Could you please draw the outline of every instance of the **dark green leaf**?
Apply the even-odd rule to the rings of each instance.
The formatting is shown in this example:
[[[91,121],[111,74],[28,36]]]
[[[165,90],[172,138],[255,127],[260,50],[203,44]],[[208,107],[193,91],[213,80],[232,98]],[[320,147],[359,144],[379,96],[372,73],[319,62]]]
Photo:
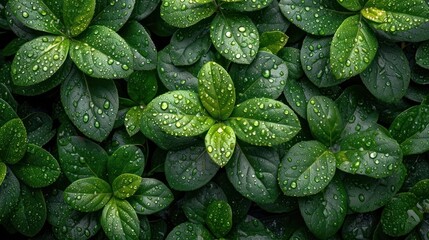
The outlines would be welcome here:
[[[373,96],[382,101],[389,103],[399,101],[406,93],[410,80],[410,69],[408,61],[404,53],[401,48],[395,45],[382,44],[377,50],[377,54],[372,62],[367,69],[360,74],[362,81]]]
[[[10,90],[9,87],[2,83],[0,78],[0,98],[6,101],[12,108],[16,109],[17,107],[17,101],[15,100],[13,95],[12,95]],[[10,75],[10,71],[6,73],[6,74]]]
[[[0,160],[5,163],[10,164],[14,164],[21,160],[27,150],[27,135],[25,127],[21,119],[15,117],[14,119],[7,121],[4,125],[0,127]]]
[[[134,6],[134,8],[131,17],[133,19],[135,19],[139,21],[145,18],[151,14],[156,8],[159,5],[160,1],[161,0],[137,0]]]
[[[293,79],[289,79],[286,81],[286,85],[284,90],[284,94],[289,105],[299,116],[305,119],[307,118],[307,107],[308,103],[313,96],[317,96],[321,94],[318,88],[314,85],[306,78],[303,78],[298,80]]]
[[[407,169],[407,175],[405,180],[402,186],[401,190],[406,191],[408,191],[418,182],[425,179],[429,179],[429,161],[426,161],[426,158],[422,158],[421,155],[413,155],[408,157],[404,157],[404,161],[403,162],[405,165]]]
[[[106,172],[106,164],[108,157],[104,149],[95,143],[82,137],[73,136],[65,138],[59,140],[58,148],[60,165],[66,177],[72,182],[82,178],[95,177],[103,178]]]
[[[64,191],[64,199],[66,203],[67,203],[75,209],[82,212],[93,212],[98,210],[104,207],[108,203],[111,198],[113,194],[112,189],[109,184],[105,181],[99,178],[95,177],[90,177],[81,179],[75,181],[67,187]]]
[[[252,98],[236,106],[231,116],[226,123],[228,125],[233,129],[238,138],[253,145],[268,146],[276,145],[288,141],[296,135],[300,131],[301,127],[298,119],[294,112],[286,105],[278,101],[266,98]]]
[[[202,20],[211,16],[215,12],[217,7],[215,1],[204,1],[200,3],[199,1],[184,1],[184,2],[177,0],[162,0],[160,16],[169,24],[173,26],[181,28],[185,28],[193,25]]]
[[[340,25],[350,14],[335,1],[329,0],[321,0],[317,1],[309,0],[281,0],[279,4],[280,9],[284,15],[294,24],[305,31],[313,35],[333,35]]]
[[[41,35],[42,33],[26,26],[16,17],[13,14],[11,8],[9,4],[7,4],[5,10],[6,20],[7,20],[11,30],[20,38],[27,40],[27,41],[35,38]]]
[[[165,175],[168,183],[171,188],[181,191],[189,191],[197,189],[208,183],[219,170],[219,166],[213,162],[209,156],[205,147],[200,145],[196,145],[182,150],[174,151],[169,151],[165,160]]]
[[[178,90],[176,91],[171,91],[157,97],[150,102],[144,111],[144,116],[152,115],[156,125],[169,134],[175,136],[196,136],[205,132],[216,122],[209,116],[198,98],[198,95],[190,91]],[[151,113],[152,107],[157,113]]]
[[[236,228],[232,230],[228,236],[229,239],[237,239],[242,240],[246,239],[251,240],[270,240],[275,239],[274,235],[270,230],[266,228],[262,222],[255,218],[248,216],[245,220],[239,223]]]
[[[131,15],[136,1],[134,0],[122,0],[108,1],[110,0],[101,1],[97,0],[96,13],[92,20],[91,25],[102,25],[110,28],[115,31],[118,31],[127,21]]]
[[[58,71],[66,59],[69,49],[70,42],[69,39],[61,36],[43,36],[30,41],[24,44],[17,53],[12,64],[12,75],[14,84],[20,86],[30,86],[44,81],[55,74],[54,73]]]
[[[119,106],[118,93],[113,80],[89,78],[75,68],[74,68],[68,77],[61,86],[61,101],[65,111],[75,126],[84,134],[88,137],[97,141],[103,141],[110,133],[117,115]]]
[[[279,50],[283,48],[286,44],[289,37],[284,33],[280,31],[270,31],[266,32],[263,32],[260,37],[260,50],[262,50],[270,52],[274,54],[277,54]]]
[[[0,222],[7,222],[5,221],[9,216],[9,214],[13,211],[14,211],[16,205],[20,199],[20,184],[18,180],[10,169],[7,169],[6,175],[4,179],[0,185]]]
[[[429,199],[429,194],[428,196],[429,190],[429,179],[425,179],[416,183],[409,191],[409,192],[414,193],[414,195],[420,200],[418,201],[422,201],[426,199]]]
[[[101,225],[105,233],[109,239],[131,240],[135,240],[139,239],[140,228],[138,216],[130,204],[125,200],[118,199],[112,198],[106,205],[103,209],[101,219]]]
[[[286,196],[282,194],[277,197],[277,199],[272,203],[258,203],[258,206],[262,208],[263,210],[268,212],[271,213],[287,213],[292,211],[298,208],[298,198]]]
[[[172,229],[172,231],[167,235],[166,240],[198,240],[202,239],[207,240],[213,240],[214,238],[211,234],[203,225],[198,223],[185,222],[181,224]]]
[[[416,63],[420,66],[424,68],[429,69],[429,41],[423,42],[425,43],[420,44],[417,50],[415,57]]]
[[[156,179],[152,178],[143,178],[135,194],[127,199],[136,212],[139,214],[149,215],[160,211],[167,207],[173,201],[174,197],[172,193],[168,187],[162,182]]]
[[[429,140],[428,142],[429,135],[428,131],[429,127],[429,105],[420,105],[411,107],[400,114],[396,117],[390,126],[389,130],[392,137],[400,143],[401,148],[404,155],[408,155],[421,153],[426,152],[429,148]]]
[[[157,76],[156,71],[134,71],[127,79],[127,89],[129,97],[134,101],[140,104],[148,104],[156,95],[158,89]]]
[[[280,10],[278,1],[271,1],[270,5],[258,11],[251,14],[251,17],[257,28],[259,32],[273,31],[277,31],[286,32],[286,31],[290,25],[290,23],[283,15]]]
[[[72,37],[76,36],[83,32],[89,25],[94,15],[96,0],[63,0],[62,9],[63,20],[67,30],[68,35]]]
[[[139,216],[140,226],[140,231],[139,240],[149,240],[153,239],[152,236],[152,232],[151,228],[150,223],[147,217],[143,216]]]
[[[252,63],[247,65],[239,64],[233,64],[231,67],[231,77],[234,81],[235,89],[237,93],[237,102],[242,102],[248,99],[259,97],[263,97],[275,99],[280,96],[285,86],[288,75],[288,68],[285,62],[280,58],[268,52],[261,51],[256,56]]]
[[[343,225],[341,233],[342,239],[371,239],[376,240],[372,237],[378,222],[378,216],[373,213],[368,213],[366,214],[357,214],[347,215]]]
[[[224,13],[216,15],[211,24],[210,32],[210,36],[215,47],[225,58],[233,62],[241,64],[250,64],[257,54],[259,47],[259,34],[257,29],[249,17],[242,15],[237,15]]]
[[[27,116],[23,119],[27,132],[28,142],[40,146],[42,146],[49,142],[54,136],[56,132],[53,128],[53,121],[48,114],[41,112],[36,112]]]
[[[152,70],[156,68],[157,54],[156,47],[145,28],[139,23],[135,21],[130,21],[123,27],[121,29],[119,33],[129,45],[134,56],[133,61],[134,70]]]
[[[381,217],[381,222],[383,231],[389,235],[394,237],[406,235],[423,220],[423,214],[417,207],[418,199],[413,193],[406,192],[395,195],[390,201],[383,210]]]
[[[45,0],[26,1],[16,0],[8,0],[8,6],[15,17],[26,26],[33,29],[50,33],[57,34],[62,34],[64,30],[64,26],[60,20],[60,16],[56,16],[54,12],[46,2],[45,4]]]
[[[246,0],[242,1],[231,0],[233,1],[227,0],[222,0],[219,2],[223,2],[222,7],[226,9],[235,11],[244,12],[251,12],[259,10],[264,8],[270,5],[273,0],[260,0],[250,1]]]
[[[297,80],[301,78],[304,74],[303,70],[301,66],[300,54],[300,50],[296,48],[290,47],[283,47],[277,54],[285,63],[287,67],[288,71],[288,76],[287,80]],[[288,84],[287,81],[286,84]]]
[[[315,195],[299,199],[299,208],[302,216],[309,230],[316,236],[321,239],[326,239],[333,236],[341,227],[346,216],[347,210],[347,193],[341,180],[337,178],[330,182],[330,184],[322,191]]]
[[[33,237],[41,230],[44,225],[47,216],[47,212],[45,200],[42,191],[37,189],[33,189],[21,184],[21,190],[18,204],[14,210],[14,214],[11,215],[10,222],[13,226],[19,233],[28,237]]]
[[[1,186],[7,174],[7,167],[5,163],[1,162],[0,163],[0,186]]]
[[[226,165],[232,156],[235,148],[236,142],[236,137],[233,129],[230,127],[222,123],[218,123],[210,127],[205,137],[205,143],[206,149],[210,157],[218,166],[222,167]]]
[[[130,108],[127,112],[124,120],[124,124],[128,134],[131,136],[135,135],[136,134],[140,131],[140,126],[141,120],[143,116],[143,109],[145,109],[141,106],[137,106]]]
[[[140,176],[134,174],[128,173],[123,173],[114,179],[112,186],[113,193],[116,198],[123,199],[128,198],[134,194],[137,190],[140,185],[141,185],[142,179]]]
[[[337,164],[337,168],[343,171],[353,174],[357,174],[369,176],[375,178],[383,178],[391,175],[395,169],[399,167],[402,160],[402,152],[399,144],[382,130],[377,129],[375,130],[369,130],[360,132],[356,132],[347,136],[339,142],[340,151],[336,153]]]
[[[230,162],[226,167],[227,174],[228,178],[237,191],[247,198],[258,203],[271,203],[275,201],[280,194],[280,190],[277,183],[277,169],[280,162],[279,156],[275,150],[271,148],[248,146],[242,145],[244,146],[237,146],[231,159]]]
[[[134,174],[140,176],[143,172],[146,162],[145,157],[142,151],[137,146],[131,145],[122,145],[110,156],[107,162],[107,173],[109,181],[112,183],[114,179],[120,175],[125,173],[129,173]]]
[[[72,40],[70,45],[70,56],[79,69],[90,76],[97,78],[117,79],[129,76],[133,70],[133,54],[127,42],[123,39],[114,31],[104,26],[95,25],[90,27],[77,37]],[[118,4],[120,3],[112,2]]]
[[[337,2],[345,8],[351,11],[358,11],[362,9],[364,5],[367,0],[337,0]]]
[[[26,153],[21,161],[16,164],[11,166],[13,171],[19,179],[29,186],[34,188],[38,188],[47,186],[55,182],[59,176],[61,171],[59,165],[57,161],[49,152],[42,148],[36,145],[28,144]]]
[[[358,175],[346,175],[344,182],[347,192],[349,207],[352,211],[361,213],[366,212],[370,212],[380,208],[390,201],[391,198],[398,192],[404,181],[407,172],[404,166],[401,164],[391,175],[385,178],[375,179],[371,177]]]
[[[330,50],[330,64],[332,72],[337,79],[350,78],[362,72],[370,65],[376,54],[378,46],[378,42],[374,33],[366,22],[365,23],[359,14],[348,18],[343,22],[335,33]]]
[[[311,132],[315,138],[324,144],[328,146],[332,146],[338,139],[340,135],[344,128],[344,124],[340,113],[337,106],[334,101],[327,97],[321,96],[313,96],[309,101],[307,105],[307,118]]]
[[[226,201],[220,200],[215,200],[210,203],[207,207],[206,223],[208,227],[215,236],[220,238],[224,236],[231,230],[232,226],[232,210],[230,205]]]
[[[306,196],[318,193],[326,187],[334,176],[336,168],[335,167],[335,156],[328,148],[321,143],[316,141],[304,141],[293,146],[283,158],[279,167],[278,180],[280,187],[285,195],[290,196]]]

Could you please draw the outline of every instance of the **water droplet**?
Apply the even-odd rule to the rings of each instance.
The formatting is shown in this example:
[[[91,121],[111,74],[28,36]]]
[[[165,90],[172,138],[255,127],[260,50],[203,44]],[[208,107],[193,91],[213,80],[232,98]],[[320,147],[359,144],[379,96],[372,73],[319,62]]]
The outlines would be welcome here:
[[[88,114],[84,114],[83,118],[83,122],[86,123],[89,121],[89,117]]]
[[[161,104],[161,108],[162,110],[166,110],[168,107],[168,103],[166,102],[162,102]]]
[[[294,180],[290,185],[291,188],[294,189],[297,187],[297,184]]]
[[[30,17],[29,16],[28,12],[24,12],[26,11],[22,12],[22,17],[26,18]]]

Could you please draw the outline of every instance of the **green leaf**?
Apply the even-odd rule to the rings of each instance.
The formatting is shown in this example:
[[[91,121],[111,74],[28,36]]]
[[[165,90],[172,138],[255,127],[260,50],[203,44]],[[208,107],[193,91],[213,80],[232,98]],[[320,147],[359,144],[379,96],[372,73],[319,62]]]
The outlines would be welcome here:
[[[276,200],[280,193],[277,181],[277,176],[278,166],[280,162],[280,158],[277,152],[273,148],[249,146],[244,145],[240,146],[237,145],[236,149],[229,163],[226,167],[227,177],[237,191],[247,198],[258,203],[271,203]]]
[[[208,240],[213,240],[214,238],[208,230],[201,224],[199,223],[185,222],[180,224],[173,228],[169,234],[167,235],[166,240],[176,240],[180,239],[193,240],[197,240],[201,239]]]
[[[221,0],[222,4],[222,8],[224,8],[230,10],[242,12],[251,12],[259,10],[264,8],[270,5],[273,0],[257,0],[253,1],[243,0],[244,1],[239,0],[235,1],[236,0],[229,1],[231,0]]]
[[[307,35],[304,40],[300,53],[301,64],[305,74],[312,83],[319,87],[328,87],[337,85],[346,80],[346,78],[340,79],[335,78],[330,67],[330,52],[332,40],[332,37],[323,37],[323,38]]]
[[[202,20],[211,16],[215,12],[217,7],[215,1],[208,1],[201,3],[197,1],[187,1],[183,2],[178,0],[162,0],[161,6],[161,10],[160,14],[161,18],[169,24],[173,26],[181,28],[185,28],[193,25]]]
[[[7,174],[7,167],[5,163],[1,162],[0,163],[0,186],[1,186]]]
[[[215,47],[222,56],[233,62],[241,64],[250,64],[254,58],[255,58],[259,48],[259,34],[257,29],[249,17],[245,15],[237,15],[224,13],[216,15],[216,16],[211,23],[210,36]]]
[[[142,151],[137,146],[131,145],[122,145],[108,158],[107,165],[107,173],[109,180],[111,183],[120,175],[126,173],[134,174],[138,176],[142,175],[146,162],[145,157]]]
[[[316,194],[323,190],[330,182],[334,176],[336,168],[335,156],[326,146],[319,142],[312,140],[314,141],[305,141],[298,143],[291,147],[281,161],[278,174],[278,180],[280,187],[285,195],[299,197]]]
[[[12,225],[19,233],[28,237],[33,237],[41,230],[44,225],[47,216],[47,212],[45,200],[42,191],[38,189],[33,189],[21,184],[21,188],[19,200],[18,204],[14,210],[14,214],[11,215],[10,222]]]
[[[303,30],[313,35],[333,35],[337,29],[344,20],[351,14],[341,7],[336,1],[330,0],[320,0],[316,2],[312,0],[280,0],[279,5],[280,9],[289,21]]]
[[[114,1],[104,0],[97,0],[96,9],[96,14],[92,20],[91,25],[102,25],[107,27],[117,32],[127,21],[131,15],[136,1],[134,0],[118,0]]]
[[[326,239],[332,236],[340,229],[347,214],[347,194],[343,184],[340,179],[337,178],[330,182],[330,184],[322,191],[315,195],[299,199],[299,208],[302,216],[309,230],[317,237],[321,239]]]
[[[280,10],[278,1],[271,1],[270,5],[258,11],[251,14],[251,17],[257,28],[259,32],[276,31],[286,32],[290,25],[290,23],[283,15]]]
[[[284,94],[289,105],[299,116],[305,119],[307,118],[307,107],[308,103],[313,96],[317,96],[321,94],[318,88],[314,85],[306,78],[303,78],[299,80],[289,79],[286,81],[286,85],[284,90]]]
[[[307,105],[307,118],[311,132],[315,138],[324,144],[328,146],[332,146],[338,139],[340,135],[344,128],[344,124],[340,113],[334,101],[327,97],[321,96],[313,96],[309,101]]]
[[[136,212],[139,214],[149,215],[160,211],[167,207],[173,201],[174,197],[172,193],[168,187],[162,182],[156,179],[152,178],[143,178],[137,190],[134,195],[127,199]]]
[[[230,205],[226,201],[220,200],[215,200],[210,203],[207,207],[206,223],[208,227],[215,236],[219,238],[224,236],[231,230],[232,226],[232,210]]]
[[[205,143],[206,149],[210,157],[218,166],[222,167],[226,165],[232,156],[235,148],[236,142],[236,137],[233,129],[230,127],[222,123],[218,123],[210,127],[205,137]]]
[[[270,230],[266,228],[262,222],[257,219],[250,216],[248,216],[244,221],[240,222],[237,226],[228,236],[231,239],[244,239],[265,240],[269,240],[276,239],[274,235]]]
[[[201,69],[198,74],[198,91],[201,102],[204,107],[214,119],[221,120],[226,120],[231,114],[234,108],[235,104],[235,91],[234,84],[231,78],[226,70],[220,65],[215,62],[206,62]]]
[[[14,98],[14,97],[11,93],[11,92],[10,88],[6,85],[2,83],[0,78],[0,98],[4,100],[9,104],[15,109],[17,108],[17,102]],[[10,76],[10,71],[9,71],[5,73]],[[0,74],[2,74],[1,71]]]
[[[429,106],[422,104],[423,105],[413,106],[399,114],[394,120],[390,126],[389,131],[393,138],[399,142],[404,155],[408,155],[421,153],[426,152],[429,148],[429,141],[427,140],[429,137],[428,131],[429,129]]]
[[[79,179],[91,177],[96,177],[103,178],[106,173],[106,162],[108,157],[105,151],[97,144],[84,138],[75,136],[64,138],[59,140],[58,148],[60,165],[63,172],[70,182],[73,182]]]
[[[158,89],[157,75],[156,71],[134,71],[127,79],[127,91],[130,98],[134,101],[140,104],[147,104],[156,96]]]
[[[67,31],[68,35],[72,37],[76,36],[83,32],[89,25],[94,15],[95,8],[96,4],[96,0],[77,0],[79,1],[71,0],[63,0],[62,9],[64,25],[66,26]]]
[[[382,44],[377,50],[377,54],[372,62],[367,69],[360,74],[362,81],[373,96],[380,100],[388,103],[397,102],[405,95],[409,85],[411,72],[407,58],[401,48],[395,45]]]
[[[156,47],[145,28],[139,23],[135,21],[130,21],[123,27],[120,29],[119,33],[128,44],[134,56],[133,61],[134,70],[152,70],[156,68],[157,54]]]
[[[417,208],[418,198],[412,193],[406,192],[401,193],[393,197],[383,210],[381,216],[381,224],[384,232],[389,235],[394,237],[403,236],[407,234],[423,220],[423,213]]]
[[[391,175],[399,166],[402,161],[402,152],[399,144],[382,130],[378,129],[374,130],[369,130],[360,132],[356,132],[347,136],[339,142],[340,151],[336,153],[337,164],[337,168],[348,173],[364,175],[375,178],[383,178]]]
[[[263,32],[260,37],[260,48],[261,50],[265,50],[274,54],[277,54],[286,44],[289,37],[284,33],[280,31],[270,31],[266,32]]]
[[[14,84],[20,86],[28,86],[43,82],[50,77],[54,75],[54,73],[58,71],[63,64],[67,57],[70,43],[69,39],[61,36],[42,36],[26,43],[21,47],[15,56],[12,65],[12,75]]]
[[[15,111],[10,105],[9,103],[4,100],[5,99],[0,98],[0,126],[2,126],[12,119],[18,118],[18,116]]]
[[[423,179],[415,184],[409,191],[410,192],[414,194],[419,200],[420,201],[424,201],[425,199],[429,199],[429,197],[427,193],[429,192],[429,179]]]
[[[207,152],[206,148],[200,144],[176,151],[169,151],[165,160],[165,173],[166,179],[170,187],[179,191],[190,191],[198,189],[208,183],[215,175],[219,171],[219,166],[213,162]]]
[[[77,37],[71,41],[70,52],[70,57],[81,71],[93,77],[98,78],[117,79],[129,76],[133,70],[133,54],[127,42],[123,39],[114,31],[104,26],[95,25],[90,27]]]
[[[410,41],[414,42],[418,41],[427,40],[429,36],[423,29],[427,29],[428,28],[427,24],[429,20],[429,6],[425,0],[405,1],[395,1],[393,5],[390,0],[369,0],[360,12],[362,16],[369,20],[372,27],[377,30],[390,39],[397,41]]]
[[[138,216],[130,204],[125,200],[112,198],[106,205],[103,209],[101,219],[101,225],[105,233],[109,239],[137,240],[139,237],[140,229]]]
[[[141,120],[143,116],[143,110],[144,110],[143,106],[137,106],[130,108],[127,112],[124,120],[124,124],[128,134],[131,136],[135,135],[136,134],[140,131],[140,126]]]
[[[147,17],[156,9],[160,2],[160,0],[138,0],[140,1],[136,1],[131,17],[133,19],[140,21],[145,18]]]
[[[36,112],[30,114],[23,119],[27,132],[28,142],[39,146],[43,146],[47,143],[55,136],[56,132],[53,128],[53,121],[49,115],[45,113],[41,112]]]
[[[231,72],[231,78],[234,79],[235,90],[237,94],[237,102],[242,102],[248,99],[259,97],[263,97],[275,99],[280,96],[286,84],[288,77],[288,68],[285,62],[280,58],[268,52],[261,51],[256,56],[254,60],[249,65],[237,64],[232,64],[230,72]]]
[[[230,117],[225,123],[232,128],[239,139],[254,145],[265,146],[270,146],[279,144],[290,140],[299,132],[301,128],[299,120],[293,111],[286,105],[278,101],[266,98],[253,98],[237,105]]]
[[[341,234],[342,239],[372,239],[376,240],[376,238],[372,238],[373,236],[379,220],[377,215],[373,213],[366,214],[353,214],[346,216],[342,229]]]
[[[81,179],[75,181],[67,187],[64,191],[64,199],[66,203],[67,203],[75,209],[82,212],[93,212],[103,208],[112,197],[112,189],[108,183],[102,179],[95,177],[90,177]]]
[[[298,208],[298,198],[286,196],[282,194],[277,197],[277,199],[272,203],[258,203],[258,206],[268,213],[288,213]]]
[[[5,163],[10,164],[14,164],[21,160],[24,156],[27,149],[27,135],[25,127],[21,119],[15,118],[5,123],[1,128],[0,126],[0,160]]]
[[[337,79],[350,78],[362,72],[370,65],[376,54],[378,46],[378,42],[374,33],[366,22],[365,23],[359,14],[348,18],[343,22],[335,33],[330,50],[330,65],[332,72]]]
[[[0,222],[6,222],[6,220],[13,211],[15,211],[15,207],[20,199],[20,184],[18,180],[10,169],[7,169],[7,171],[5,177],[0,185]]]
[[[60,16],[56,16],[54,10],[43,0],[26,1],[16,0],[8,0],[8,6],[10,10],[17,19],[26,26],[32,29],[49,33],[56,34],[62,34],[64,31],[64,26],[60,20]]]
[[[405,157],[403,162],[407,169],[407,175],[405,180],[401,188],[401,190],[406,191],[408,191],[418,182],[425,179],[429,179],[429,162],[425,158],[421,158],[421,155],[412,155],[414,156]]]
[[[59,165],[57,161],[49,152],[42,148],[36,145],[28,144],[26,153],[21,161],[16,164],[11,166],[12,169],[16,176],[28,186],[35,188],[45,187],[55,182],[61,173]]]
[[[418,48],[415,57],[416,63],[420,66],[426,69],[429,69],[429,41],[427,41],[422,43],[421,43]]]
[[[375,179],[371,177],[359,175],[346,175],[343,181],[345,185],[347,192],[349,207],[352,211],[361,213],[374,211],[382,207],[389,202],[392,197],[399,191],[404,182],[408,170],[401,164],[390,176],[383,178]]]
[[[300,50],[296,48],[292,47],[284,47],[278,51],[277,56],[281,58],[285,63],[287,67],[288,71],[288,76],[287,80],[297,80],[304,76],[304,72],[301,66],[300,54]]]
[[[345,8],[351,11],[358,11],[362,9],[365,4],[365,2],[368,0],[337,0],[337,2]]]
[[[86,136],[97,141],[102,141],[107,138],[113,128],[114,123],[118,112],[119,104],[118,93],[113,80],[106,80],[94,78],[90,78],[86,76],[81,72],[74,68],[68,77],[61,86],[61,101],[65,111],[75,126]]]
[[[123,199],[128,198],[134,194],[136,192],[142,181],[141,177],[137,175],[129,173],[124,173],[115,178],[112,184],[113,193],[116,198]]]
[[[148,105],[146,109],[154,108],[152,109],[157,113],[150,113],[145,109],[145,116],[152,115],[156,125],[169,134],[175,136],[196,136],[205,132],[214,124],[214,120],[209,116],[198,98],[198,95],[190,91],[179,90],[175,91],[171,91],[161,95],[152,100]]]

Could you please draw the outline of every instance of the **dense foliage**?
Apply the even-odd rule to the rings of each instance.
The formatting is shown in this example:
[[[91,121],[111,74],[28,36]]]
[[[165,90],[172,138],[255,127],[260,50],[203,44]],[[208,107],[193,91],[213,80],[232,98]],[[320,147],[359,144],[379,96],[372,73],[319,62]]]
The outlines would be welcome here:
[[[422,239],[429,239],[429,4],[426,0],[43,0],[0,0],[0,207],[0,228],[9,238],[58,239]]]

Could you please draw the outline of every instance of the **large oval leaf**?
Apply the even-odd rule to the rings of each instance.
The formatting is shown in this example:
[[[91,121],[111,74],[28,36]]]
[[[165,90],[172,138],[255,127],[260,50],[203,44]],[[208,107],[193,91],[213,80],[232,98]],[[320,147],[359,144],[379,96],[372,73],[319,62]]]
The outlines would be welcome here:
[[[7,169],[6,175],[4,179],[0,185],[0,222],[2,222],[6,220],[11,212],[14,211],[15,207],[20,199],[20,184],[18,180],[10,169]]]
[[[236,142],[236,137],[233,129],[230,127],[222,123],[217,123],[210,128],[207,133],[205,137],[205,141],[206,149],[210,157],[215,163],[221,167],[225,166],[231,158],[235,148]]]
[[[93,212],[98,210],[104,207],[108,203],[111,198],[113,194],[112,189],[108,183],[102,179],[95,177],[91,177],[80,179],[75,181],[67,187],[64,191],[64,201],[77,210],[83,212]]]
[[[203,19],[210,17],[216,10],[216,5],[215,1],[197,1],[189,0],[185,1],[173,0],[162,0],[160,14],[161,18],[169,24],[173,26],[181,28],[185,28],[191,26],[195,24]]]
[[[115,178],[124,173],[129,173],[134,174],[140,176],[143,172],[146,162],[145,157],[143,153],[138,146],[131,145],[122,145],[110,156],[107,162],[107,175],[111,184]]]
[[[73,37],[78,35],[84,31],[89,25],[94,15],[96,4],[96,0],[64,0],[62,4],[62,14],[63,20],[67,30],[68,35]]]
[[[112,198],[106,205],[103,209],[101,219],[101,225],[104,231],[108,238],[113,239],[134,240],[138,240],[139,238],[140,229],[138,216],[132,207],[126,200],[122,200],[114,198]]]
[[[136,1],[134,0],[119,0],[113,1],[105,0],[103,1],[97,0],[96,10],[96,14],[90,23],[93,25],[102,25],[110,28],[115,31],[118,31],[127,21],[131,15]]]
[[[24,125],[21,119],[15,118],[5,123],[1,128],[0,126],[0,161],[10,164],[14,164],[21,160],[25,154],[27,150],[27,133]]]

